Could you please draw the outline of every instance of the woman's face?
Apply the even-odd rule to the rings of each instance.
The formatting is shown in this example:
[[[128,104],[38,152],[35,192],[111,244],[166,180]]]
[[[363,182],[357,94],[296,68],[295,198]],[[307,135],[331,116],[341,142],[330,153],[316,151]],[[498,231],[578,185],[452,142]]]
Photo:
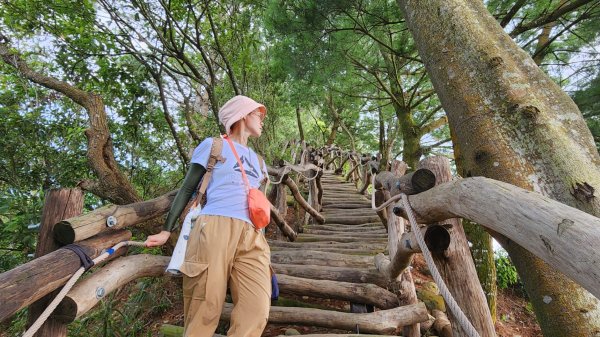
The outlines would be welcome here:
[[[260,137],[262,133],[263,120],[265,116],[259,109],[256,109],[245,117],[246,127],[250,134],[250,136],[256,137]]]

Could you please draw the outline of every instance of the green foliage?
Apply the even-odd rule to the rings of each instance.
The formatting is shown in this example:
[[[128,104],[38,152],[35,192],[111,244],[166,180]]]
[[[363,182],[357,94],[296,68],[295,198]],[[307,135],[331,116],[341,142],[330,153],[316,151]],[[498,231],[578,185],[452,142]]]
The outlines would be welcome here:
[[[495,261],[497,277],[497,284],[500,289],[504,289],[515,286],[520,283],[520,281],[516,269],[510,260],[507,253],[502,250],[500,250],[495,253]]]
[[[597,148],[600,152],[600,72],[593,77],[593,78],[585,87],[573,93],[572,98],[578,106],[582,113],[594,138]]]
[[[43,193],[40,191],[22,192],[17,190],[0,191],[0,230],[1,235],[0,240],[0,273],[7,271],[29,260],[28,255],[35,253],[35,245],[37,236],[37,232],[28,229],[27,226],[39,223],[39,215],[43,206]]]

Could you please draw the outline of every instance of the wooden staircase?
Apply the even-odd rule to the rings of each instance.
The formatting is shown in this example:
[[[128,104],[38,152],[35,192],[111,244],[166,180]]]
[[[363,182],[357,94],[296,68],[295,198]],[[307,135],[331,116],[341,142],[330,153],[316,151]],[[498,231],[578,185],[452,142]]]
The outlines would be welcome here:
[[[294,242],[270,241],[273,267],[278,274],[281,296],[292,295],[334,299],[350,302],[355,313],[346,313],[337,311],[301,308],[287,308],[277,306],[277,302],[273,302],[269,323],[315,326],[357,333],[386,334],[394,335],[401,331],[403,326],[428,319],[427,310],[422,303],[398,308],[398,300],[396,294],[388,290],[389,282],[374,266],[374,255],[386,251],[387,241],[387,233],[377,214],[371,208],[371,201],[359,193],[354,184],[343,181],[341,177],[326,171],[320,179],[323,186],[322,213],[326,219],[325,224],[312,224],[305,226]],[[367,312],[373,307],[377,308],[375,312]]]

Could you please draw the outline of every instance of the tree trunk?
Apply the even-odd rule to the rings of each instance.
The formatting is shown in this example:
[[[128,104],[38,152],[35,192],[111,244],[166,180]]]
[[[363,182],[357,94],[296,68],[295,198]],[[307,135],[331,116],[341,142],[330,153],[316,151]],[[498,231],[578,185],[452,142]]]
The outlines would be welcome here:
[[[420,139],[422,135],[414,119],[410,108],[405,99],[405,94],[401,85],[394,62],[397,56],[391,54],[380,45],[379,47],[380,53],[385,62],[390,86],[391,93],[394,97],[390,97],[401,131],[403,143],[403,156],[402,160],[408,164],[413,170],[416,167],[422,154],[422,150],[420,144]]]
[[[471,248],[471,252],[479,280],[485,294],[492,319],[494,323],[496,320],[496,310],[497,288],[496,278],[497,278],[494,256],[492,238],[482,226],[471,221],[463,219],[463,225],[467,239],[472,244]]]
[[[302,142],[305,140],[304,135],[303,127],[302,125],[300,111],[300,107],[299,104],[296,108],[296,115],[298,128],[299,130],[300,142]]]
[[[120,169],[114,157],[112,139],[108,127],[108,120],[102,97],[93,93],[87,92],[67,83],[34,71],[21,58],[18,54],[10,50],[8,43],[8,39],[0,34],[0,57],[6,63],[12,66],[24,77],[33,82],[63,94],[85,109],[88,115],[89,127],[85,132],[87,140],[87,159],[98,180],[94,181],[87,180],[80,183],[80,187],[91,192],[116,204],[126,204],[141,201],[134,187]]]
[[[58,249],[59,245],[55,242],[52,233],[52,226],[57,222],[63,219],[79,215],[83,209],[83,194],[81,189],[54,189],[48,191],[46,194],[44,207],[42,213],[39,236],[35,254],[36,258],[40,257]],[[49,336],[54,337],[67,336],[67,329],[66,325],[49,317],[39,329],[34,336]],[[51,302],[59,290],[47,295],[30,305],[28,315],[28,326],[31,326]]]
[[[331,128],[331,131],[326,141],[325,145],[329,146],[333,144],[335,140],[339,126],[340,126],[340,122],[339,118],[336,118]]]
[[[591,134],[576,105],[503,30],[481,1],[451,0],[432,0],[427,2],[412,0],[398,0],[430,77],[448,116],[459,173],[464,176],[485,176],[541,193],[546,196],[595,215],[600,215],[600,199],[594,197],[594,189],[600,188],[600,160]],[[501,240],[504,244],[522,279],[543,332],[545,336],[594,336],[600,331],[600,302],[586,291],[513,242]]]

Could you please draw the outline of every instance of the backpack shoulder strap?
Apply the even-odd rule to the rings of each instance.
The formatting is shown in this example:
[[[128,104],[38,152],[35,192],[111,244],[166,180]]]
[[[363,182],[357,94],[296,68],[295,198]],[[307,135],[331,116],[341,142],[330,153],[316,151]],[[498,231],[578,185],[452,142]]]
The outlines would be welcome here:
[[[198,190],[199,197],[203,196],[205,193],[209,182],[212,175],[213,170],[218,160],[219,161],[224,163],[225,159],[222,155],[223,139],[220,137],[213,137],[212,145],[206,169],[206,172],[203,177],[202,182]]]

